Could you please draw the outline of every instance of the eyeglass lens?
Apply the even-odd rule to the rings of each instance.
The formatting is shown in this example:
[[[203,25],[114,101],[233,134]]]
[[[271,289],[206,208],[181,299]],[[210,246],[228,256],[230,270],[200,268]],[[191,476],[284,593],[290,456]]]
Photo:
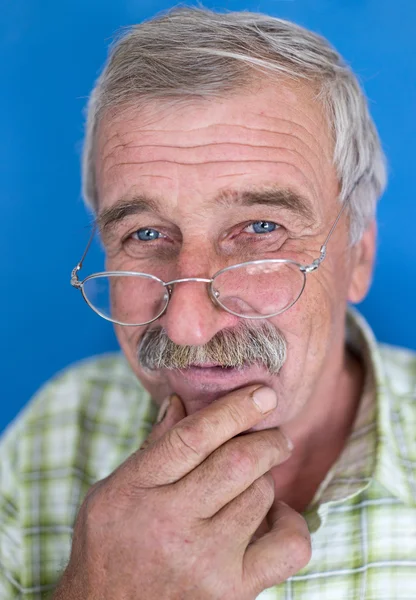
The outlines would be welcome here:
[[[265,262],[256,264],[241,265],[227,269],[217,275],[211,285],[211,293],[221,307],[245,318],[267,317],[283,311],[294,303],[302,292],[305,282],[305,275],[297,266],[289,262]],[[109,275],[105,276],[94,276],[85,280],[83,286],[83,293],[90,306],[105,318],[125,324],[138,325],[151,321],[162,313],[169,301],[169,293],[165,286],[157,280],[143,275]]]

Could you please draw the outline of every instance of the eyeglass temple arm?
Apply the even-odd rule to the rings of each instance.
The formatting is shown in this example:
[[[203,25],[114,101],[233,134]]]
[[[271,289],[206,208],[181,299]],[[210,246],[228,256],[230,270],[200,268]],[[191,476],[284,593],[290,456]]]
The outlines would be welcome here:
[[[341,209],[324,242],[320,250],[320,257],[314,260],[305,270],[308,272],[316,270],[319,266],[326,256],[326,251],[327,245],[332,235],[334,230],[340,219],[345,209],[351,198],[352,194],[357,187],[362,181],[366,179],[368,175],[369,169],[366,169],[362,175],[358,178],[352,186],[349,192],[344,201]]]
[[[71,272],[71,278],[70,282],[72,286],[76,288],[80,288],[81,284],[78,278],[78,272],[82,267],[83,262],[92,242],[97,228],[95,222],[88,242],[84,252],[80,260]]]
[[[345,209],[348,202],[348,199],[344,201],[340,211],[339,211],[338,215],[331,228],[323,244],[320,249],[320,256],[311,263],[311,265],[308,265],[305,269],[306,272],[311,272],[317,269],[322,262],[326,258],[327,245],[332,235],[334,230],[338,223]]]

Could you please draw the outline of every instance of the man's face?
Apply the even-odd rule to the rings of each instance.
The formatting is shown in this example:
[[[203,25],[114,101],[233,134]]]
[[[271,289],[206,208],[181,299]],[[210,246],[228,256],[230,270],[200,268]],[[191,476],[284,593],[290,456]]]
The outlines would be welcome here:
[[[322,107],[313,97],[313,91],[304,84],[265,85],[254,93],[244,92],[225,99],[191,101],[170,106],[162,102],[155,102],[143,109],[108,115],[102,120],[98,137],[97,179],[100,215],[122,200],[151,198],[148,207],[123,219],[103,234],[108,270],[140,271],[158,276],[165,280],[193,277],[209,278],[220,269],[240,262],[265,258],[288,258],[307,265],[319,256],[320,248],[339,209],[336,199],[340,189],[332,162],[333,141]],[[275,389],[278,397],[278,408],[263,422],[264,426],[278,426],[300,415],[308,400],[328,377],[336,373],[343,361],[345,307],[347,300],[357,301],[365,293],[368,281],[359,270],[359,251],[348,249],[348,222],[344,214],[328,246],[328,256],[317,271],[308,275],[305,290],[296,304],[283,313],[266,321],[286,339],[287,358],[278,373],[272,373],[261,363],[247,365],[244,369],[199,368],[147,370],[138,361],[138,349],[145,333],[161,328],[175,346],[203,346],[226,330],[237,331],[242,319],[219,308],[209,298],[206,284],[193,282],[176,284],[166,312],[157,321],[142,327],[115,327],[122,349],[137,376],[159,404],[172,391],[181,397],[189,415],[231,390],[253,383],[263,383]],[[244,192],[277,188],[304,198],[309,215],[272,203],[247,205],[240,200]],[[140,299],[126,294],[122,302],[136,304]],[[254,328],[263,321],[250,321]],[[149,230],[139,237],[138,230]]]

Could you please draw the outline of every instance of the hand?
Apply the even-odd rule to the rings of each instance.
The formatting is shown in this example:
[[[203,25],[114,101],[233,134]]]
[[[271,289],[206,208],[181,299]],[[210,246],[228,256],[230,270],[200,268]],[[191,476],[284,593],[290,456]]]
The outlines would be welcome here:
[[[155,600],[164,599],[199,600],[228,599],[253,600],[262,590],[284,581],[310,561],[310,538],[306,523],[300,515],[283,503],[274,500],[274,482],[269,470],[290,457],[287,439],[276,429],[258,431],[236,437],[266,417],[254,400],[259,392],[270,399],[275,398],[274,391],[263,387],[252,386],[232,392],[187,418],[181,400],[174,396],[165,419],[155,427],[145,448],[137,451],[109,476],[92,487],[80,509],[75,525],[70,561],[54,596],[54,600]],[[270,531],[252,543],[251,538],[267,514]]]

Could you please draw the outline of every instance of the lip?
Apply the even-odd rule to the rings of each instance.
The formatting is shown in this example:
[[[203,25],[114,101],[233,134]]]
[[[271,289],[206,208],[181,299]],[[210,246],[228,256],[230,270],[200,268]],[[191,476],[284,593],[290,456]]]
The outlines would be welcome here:
[[[163,376],[168,381],[170,388],[176,392],[179,396],[192,402],[196,401],[202,404],[208,403],[218,398],[235,389],[249,385],[257,384],[264,385],[270,384],[270,374],[266,368],[260,364],[247,364],[240,368],[225,368],[217,366],[209,367],[189,367],[185,369],[163,370]]]
[[[198,369],[204,368],[202,369],[209,368],[214,368],[216,367],[225,368],[221,366],[220,363],[213,363],[215,362],[210,363],[206,362],[208,363],[198,364],[193,364],[188,367],[189,368],[200,368]]]
[[[212,367],[208,368],[190,367],[181,370],[177,369],[170,370],[166,369],[159,371],[159,375],[166,383],[171,392],[175,392],[181,399],[184,404],[187,416],[193,414],[233,391],[253,385],[266,385],[270,386],[276,383],[275,375],[271,375],[267,368],[261,363],[248,364],[241,368],[232,368]]]
[[[232,367],[223,367],[215,364],[208,366],[207,365],[201,366],[191,366],[185,369],[178,371],[183,379],[190,382],[201,382],[205,381],[214,383],[226,380],[230,381],[236,379],[243,379],[250,367],[248,366],[244,366],[240,368]]]

